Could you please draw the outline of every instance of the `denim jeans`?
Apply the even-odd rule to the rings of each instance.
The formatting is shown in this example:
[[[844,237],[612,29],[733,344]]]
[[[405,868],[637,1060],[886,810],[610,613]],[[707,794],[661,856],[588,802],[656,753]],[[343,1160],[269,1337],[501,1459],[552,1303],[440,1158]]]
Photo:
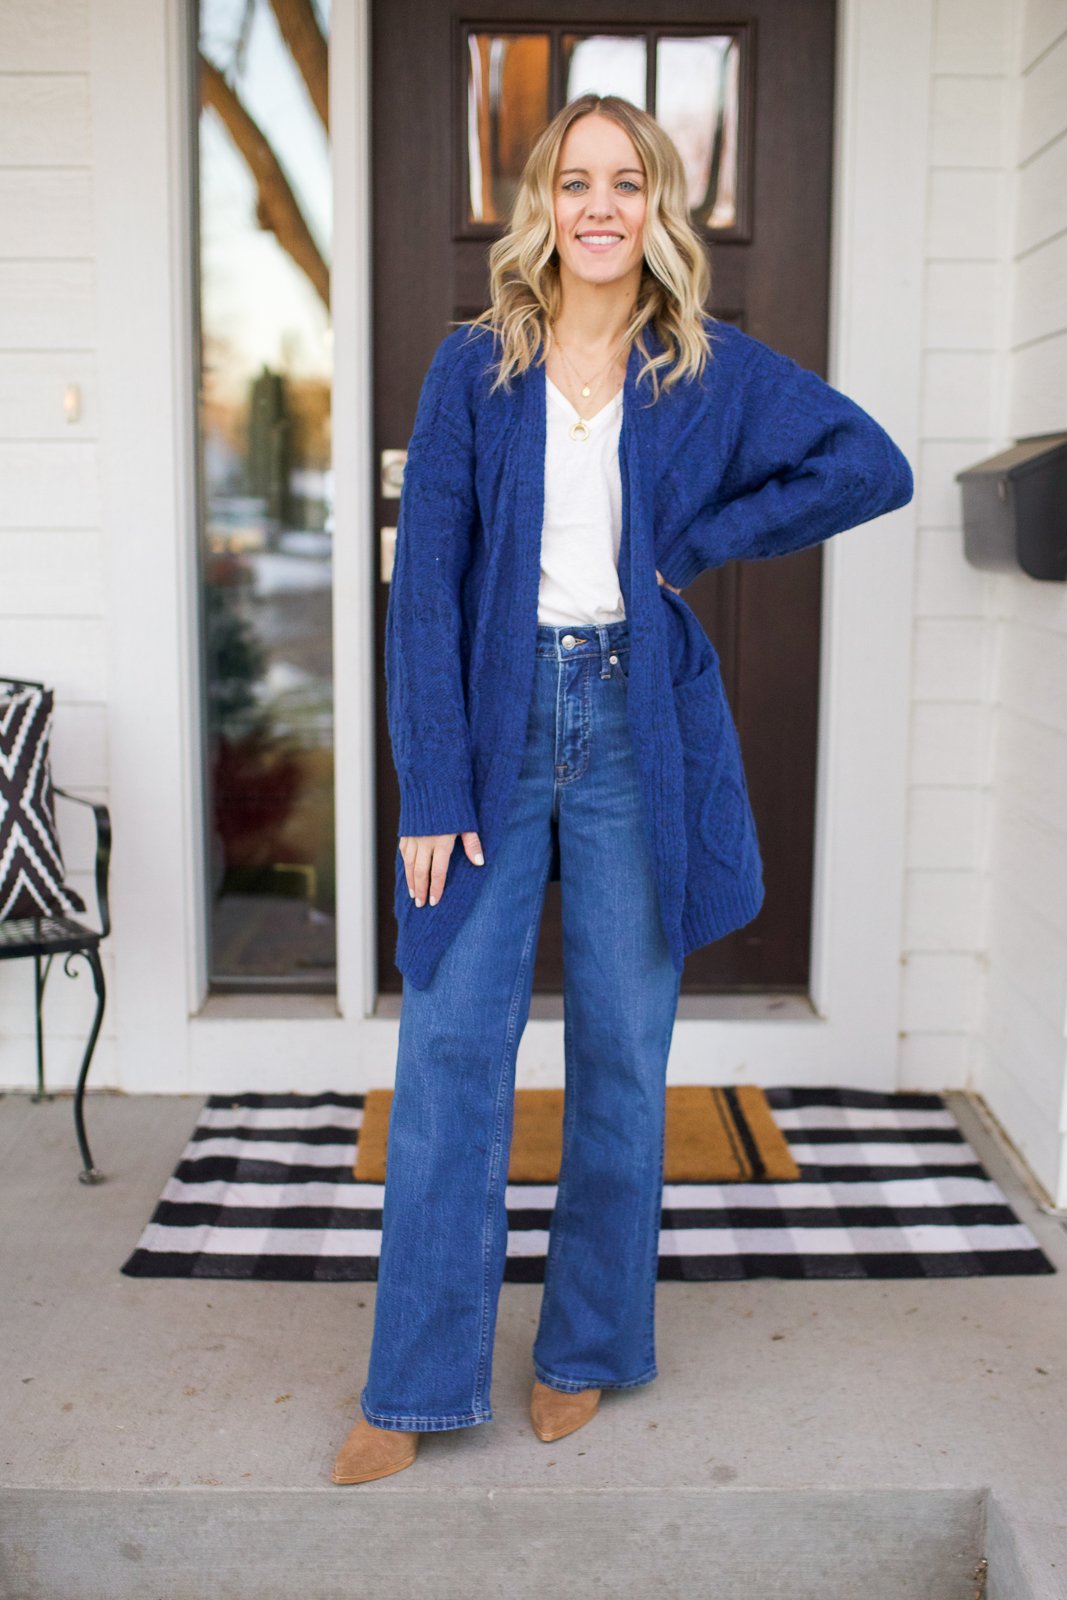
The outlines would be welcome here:
[[[549,1235],[539,1323],[532,1350],[534,1374],[546,1385],[565,1391],[638,1386],[656,1378],[654,1322],[662,1200],[666,1068],[680,986],[661,924],[627,719],[628,622],[601,625],[537,625],[536,662],[525,752],[506,831],[472,910],[442,957],[427,989],[403,988],[395,1085],[391,1106],[374,1327],[362,1412],[383,1428],[432,1431],[489,1422],[493,1342],[507,1247],[506,1191],[518,1046],[529,1015],[533,965],[556,834],[559,850],[563,945],[565,1082],[562,1157]]]

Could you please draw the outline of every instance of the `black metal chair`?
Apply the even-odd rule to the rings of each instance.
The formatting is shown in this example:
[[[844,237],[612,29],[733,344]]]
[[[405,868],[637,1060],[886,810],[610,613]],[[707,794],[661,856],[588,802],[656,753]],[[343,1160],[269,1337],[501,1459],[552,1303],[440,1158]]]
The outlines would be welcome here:
[[[99,926],[96,931],[66,916],[46,916],[0,921],[0,960],[33,957],[35,965],[35,987],[37,1078],[36,1101],[53,1098],[45,1090],[42,1012],[45,986],[54,957],[64,955],[64,969],[68,976],[78,976],[71,971],[71,961],[82,955],[91,969],[97,1001],[96,1011],[82,1060],[74,1097],[75,1130],[84,1167],[78,1178],[86,1184],[100,1183],[107,1176],[94,1167],[85,1129],[83,1103],[86,1083],[105,1008],[106,992],[99,946],[110,930],[108,881],[111,847],[110,815],[107,806],[73,794],[52,783],[52,794],[74,803],[89,807],[94,813],[96,829],[95,880]],[[0,677],[0,682],[20,687],[44,688],[32,680]]]

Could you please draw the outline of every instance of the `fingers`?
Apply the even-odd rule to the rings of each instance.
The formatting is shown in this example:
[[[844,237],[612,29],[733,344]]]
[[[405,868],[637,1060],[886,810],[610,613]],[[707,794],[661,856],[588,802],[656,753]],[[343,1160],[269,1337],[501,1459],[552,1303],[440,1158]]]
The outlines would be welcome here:
[[[468,858],[474,864],[480,866],[484,865],[484,856],[477,832],[471,831],[460,835]]]
[[[442,893],[448,864],[455,838],[454,833],[434,836],[407,836],[400,839],[400,849],[404,862],[408,889],[417,906],[437,903]]]
[[[448,867],[456,838],[461,836],[467,857],[476,865],[484,865],[484,859],[478,834],[472,830],[461,835],[449,834],[434,836],[402,836],[399,841],[399,848],[405,867],[405,874],[409,893],[418,906],[436,904],[443,896]]]
[[[406,883],[410,897],[415,898],[415,893],[413,872],[415,853],[417,841],[412,836],[400,836],[398,843],[398,849],[404,863]]]

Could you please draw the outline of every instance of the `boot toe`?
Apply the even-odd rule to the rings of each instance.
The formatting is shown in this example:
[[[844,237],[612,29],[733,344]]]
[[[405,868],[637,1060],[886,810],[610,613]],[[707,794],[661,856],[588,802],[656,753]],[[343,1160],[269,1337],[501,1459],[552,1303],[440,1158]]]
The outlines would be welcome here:
[[[530,1401],[530,1414],[534,1430],[538,1437],[547,1442],[560,1438],[576,1430],[589,1421],[598,1409],[601,1392],[600,1388],[590,1388],[575,1392],[560,1391],[535,1380]]]
[[[381,1429],[368,1422],[362,1415],[350,1432],[336,1458],[331,1475],[333,1483],[348,1484],[366,1481],[394,1473],[410,1465],[416,1457],[419,1434],[414,1431]]]

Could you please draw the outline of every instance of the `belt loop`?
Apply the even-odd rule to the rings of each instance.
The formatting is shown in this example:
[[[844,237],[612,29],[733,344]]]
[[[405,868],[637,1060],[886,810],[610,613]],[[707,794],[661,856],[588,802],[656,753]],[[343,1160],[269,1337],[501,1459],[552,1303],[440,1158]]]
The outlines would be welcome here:
[[[600,677],[604,679],[611,678],[612,672],[609,657],[610,647],[607,626],[596,624],[596,628],[600,645],[601,659]]]

